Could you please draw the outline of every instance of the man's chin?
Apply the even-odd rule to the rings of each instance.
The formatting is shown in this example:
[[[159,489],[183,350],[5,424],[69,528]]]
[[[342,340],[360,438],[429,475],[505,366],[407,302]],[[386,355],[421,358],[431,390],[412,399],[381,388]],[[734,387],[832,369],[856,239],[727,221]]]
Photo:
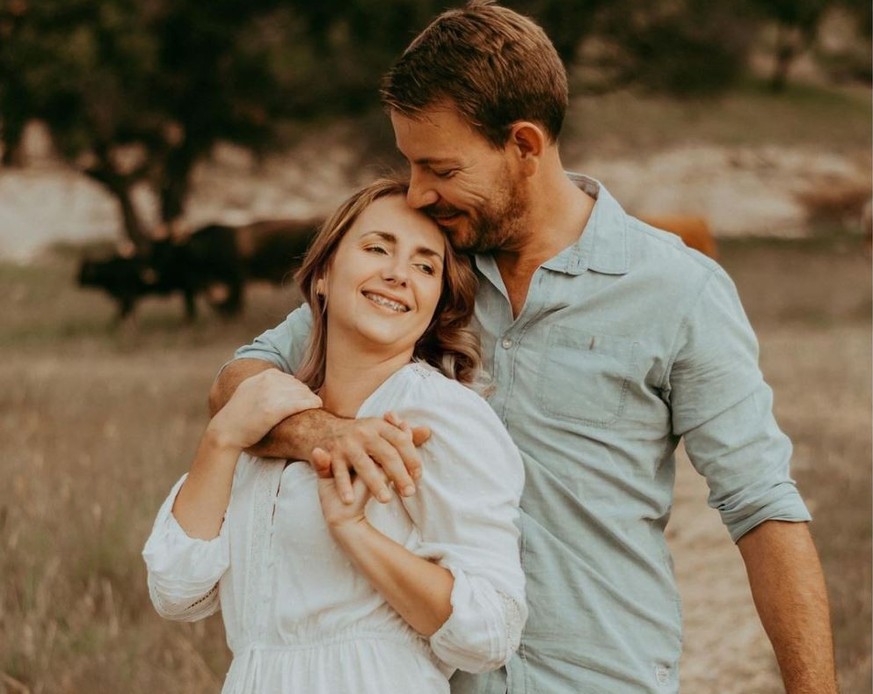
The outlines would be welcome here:
[[[438,219],[434,219],[437,225],[455,249],[461,251],[469,250],[469,247],[473,245],[475,238],[475,234],[471,227],[468,219],[462,214],[458,214],[451,217]]]

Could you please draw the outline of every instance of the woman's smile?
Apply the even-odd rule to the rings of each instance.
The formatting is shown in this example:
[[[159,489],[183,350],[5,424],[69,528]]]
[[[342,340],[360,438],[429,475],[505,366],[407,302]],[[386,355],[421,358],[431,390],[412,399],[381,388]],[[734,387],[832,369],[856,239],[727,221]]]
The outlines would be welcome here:
[[[376,305],[389,309],[394,312],[401,313],[409,312],[410,307],[401,301],[393,299],[383,294],[370,291],[364,291],[363,294],[366,298]]]

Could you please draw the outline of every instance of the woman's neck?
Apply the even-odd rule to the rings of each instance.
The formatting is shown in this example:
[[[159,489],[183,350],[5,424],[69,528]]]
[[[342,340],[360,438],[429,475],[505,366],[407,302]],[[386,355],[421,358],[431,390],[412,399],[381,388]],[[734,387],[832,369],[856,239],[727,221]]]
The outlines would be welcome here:
[[[355,417],[361,405],[384,381],[412,360],[411,350],[396,354],[362,352],[352,349],[347,345],[333,345],[328,337],[326,349],[325,376],[323,385],[319,392],[325,409],[339,416],[346,417]]]

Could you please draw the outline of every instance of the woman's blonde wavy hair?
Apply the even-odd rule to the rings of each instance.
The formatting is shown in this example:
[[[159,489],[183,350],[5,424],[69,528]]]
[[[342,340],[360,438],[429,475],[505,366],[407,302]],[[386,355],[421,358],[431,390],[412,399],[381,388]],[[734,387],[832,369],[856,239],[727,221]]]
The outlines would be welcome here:
[[[441,295],[429,326],[416,343],[412,356],[433,366],[447,376],[468,385],[476,384],[481,362],[481,352],[478,336],[469,328],[478,283],[469,258],[455,252],[447,242],[443,270]],[[405,196],[408,190],[408,182],[399,178],[381,178],[359,190],[346,200],[322,226],[310,246],[295,279],[312,309],[313,322],[307,349],[296,377],[316,392],[324,383],[327,331],[325,298],[316,291],[317,280],[324,277],[342,239],[366,208],[376,200],[392,195]]]

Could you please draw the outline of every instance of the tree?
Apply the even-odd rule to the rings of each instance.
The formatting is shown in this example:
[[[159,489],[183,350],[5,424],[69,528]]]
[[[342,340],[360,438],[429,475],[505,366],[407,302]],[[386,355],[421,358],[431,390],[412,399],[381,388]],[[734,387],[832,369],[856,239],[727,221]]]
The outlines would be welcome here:
[[[59,152],[87,175],[100,183],[118,200],[126,234],[140,249],[147,249],[150,241],[133,203],[130,190],[140,181],[147,181],[159,199],[161,220],[170,223],[181,215],[189,189],[192,168],[221,138],[263,148],[272,134],[274,104],[270,97],[277,83],[267,56],[273,37],[266,22],[274,8],[271,2],[220,0],[207,7],[192,0],[154,0],[148,4],[134,0],[43,0],[25,6],[8,51],[19,58],[15,67],[25,93],[28,115],[46,121]]]
[[[816,38],[819,26],[826,10],[835,3],[828,0],[750,0],[752,7],[764,17],[776,23],[776,42],[774,52],[774,62],[770,80],[771,89],[776,92],[784,90],[787,84],[790,69],[797,57],[811,46]]]
[[[23,124],[30,118],[44,119],[62,156],[104,187],[117,199],[126,235],[142,250],[151,243],[130,194],[136,185],[148,184],[159,202],[160,219],[170,225],[183,214],[195,165],[210,153],[218,141],[231,141],[260,153],[274,142],[284,122],[370,113],[378,106],[378,79],[408,43],[444,5],[444,0],[219,0],[205,3],[200,0],[0,0],[0,116],[6,163],[12,162]],[[607,89],[634,83],[675,91],[703,91],[700,75],[709,75],[706,89],[725,85],[732,73],[738,45],[724,29],[726,9],[705,14],[705,0],[676,0],[664,11],[643,0],[507,0],[508,4],[542,22],[566,62],[572,63],[582,42],[593,37],[608,49]]]

